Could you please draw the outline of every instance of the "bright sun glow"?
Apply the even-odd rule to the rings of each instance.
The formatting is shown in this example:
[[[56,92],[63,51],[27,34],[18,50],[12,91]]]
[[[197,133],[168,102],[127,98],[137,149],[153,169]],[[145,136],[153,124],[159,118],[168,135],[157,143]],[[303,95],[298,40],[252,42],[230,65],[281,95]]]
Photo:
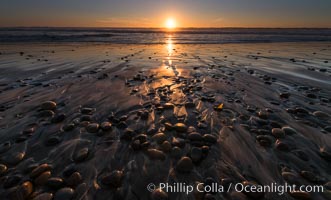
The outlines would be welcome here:
[[[172,18],[168,18],[166,22],[166,28],[171,29],[177,28],[176,27],[176,23],[174,19]]]

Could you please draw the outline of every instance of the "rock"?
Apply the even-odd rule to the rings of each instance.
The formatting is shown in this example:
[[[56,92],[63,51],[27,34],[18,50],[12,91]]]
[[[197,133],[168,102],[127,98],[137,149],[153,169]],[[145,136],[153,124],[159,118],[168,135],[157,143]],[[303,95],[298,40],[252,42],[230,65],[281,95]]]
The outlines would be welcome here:
[[[171,123],[167,122],[165,124],[164,122],[165,129],[171,131],[173,129],[173,125]]]
[[[306,192],[298,191],[292,191],[292,192],[290,191],[289,193],[293,198],[301,200],[310,200],[311,198],[311,197],[310,193]]]
[[[275,143],[275,147],[277,150],[284,151],[289,151],[290,149],[289,145],[281,140],[279,139],[277,139]]]
[[[162,106],[166,109],[173,109],[174,107],[175,106],[171,103],[166,103]]]
[[[51,176],[51,171],[46,171],[44,172],[37,177],[34,181],[35,184],[38,185],[42,185],[46,184],[46,183]]]
[[[290,93],[286,92],[282,93],[280,93],[279,97],[280,95],[280,98],[288,99],[290,97]]]
[[[192,126],[189,126],[187,132],[189,133],[196,132],[196,128]]]
[[[265,120],[268,119],[268,113],[263,111],[259,111],[258,113],[258,117]]]
[[[291,172],[282,172],[282,176],[286,182],[288,182],[290,184],[294,184],[298,185],[300,184],[299,179],[299,177],[295,174]]]
[[[19,175],[11,175],[13,176],[8,176],[3,182],[3,188],[6,188],[4,189],[9,188],[15,186],[21,181],[22,177]]]
[[[23,184],[19,187],[17,192],[19,193],[17,194],[18,196],[19,197],[27,198],[28,197],[32,194],[33,190],[33,184],[29,181],[25,181],[27,182],[21,183]],[[17,198],[19,199],[21,198]]]
[[[178,162],[176,166],[176,169],[178,172],[187,173],[191,172],[193,169],[193,164],[191,158],[187,157],[185,157],[185,156],[181,158]]]
[[[53,194],[51,193],[42,193],[33,198],[33,200],[52,200],[53,198]]]
[[[96,110],[94,108],[85,107],[81,109],[81,113],[86,115],[90,115]]]
[[[205,142],[213,144],[217,142],[217,139],[214,135],[210,134],[205,134],[203,137],[203,139]]]
[[[331,133],[331,126],[325,126],[324,129],[326,131],[330,133]]]
[[[80,149],[75,155],[74,153],[73,160],[76,162],[81,162],[83,161],[88,157],[89,153],[89,149],[87,147]]]
[[[190,133],[187,138],[192,141],[199,141],[203,140],[203,137],[201,136],[202,135],[196,132],[192,132],[194,133]]]
[[[99,124],[97,123],[93,123],[89,124],[86,128],[86,130],[90,133],[97,133],[99,129]]]
[[[177,123],[174,125],[174,129],[178,132],[186,132],[187,130],[187,126],[185,124],[181,123]]]
[[[3,155],[2,161],[6,164],[11,165],[15,165],[22,161],[25,155],[25,153],[23,152],[13,152],[13,153],[5,155],[4,157]]]
[[[71,123],[67,124],[63,126],[63,130],[67,132],[70,131],[71,131],[75,128],[75,124]]]
[[[0,164],[0,176],[4,174],[7,170],[7,166],[3,164]]]
[[[135,133],[132,129],[128,128],[126,129],[125,129],[123,133],[120,137],[121,140],[131,141]]]
[[[285,133],[282,129],[278,128],[273,128],[271,132],[272,132],[272,135],[276,138],[284,138],[285,137]]]
[[[297,134],[297,131],[294,129],[290,127],[286,126],[284,127],[282,127],[283,132],[287,135],[290,135]]]
[[[159,188],[155,190],[154,190],[151,195],[151,199],[154,200],[168,200],[168,194]]]
[[[155,134],[153,137],[152,135],[152,139],[156,141],[158,144],[162,144],[167,138],[167,136],[163,133],[159,133]]]
[[[63,113],[58,113],[56,114],[55,114],[51,120],[52,123],[59,123],[63,121],[66,117],[67,116]]]
[[[163,152],[156,149],[148,149],[147,152],[146,151],[148,157],[152,160],[165,160],[166,156]]]
[[[57,106],[57,104],[53,101],[46,101],[41,104],[41,109],[46,110],[55,110]]]
[[[324,112],[320,111],[316,111],[312,114],[319,119],[324,120],[328,120],[330,117],[330,115]]]
[[[109,122],[105,122],[101,123],[101,124],[100,128],[104,131],[110,131],[112,128],[112,124]]]
[[[171,156],[175,158],[180,158],[182,156],[182,152],[180,148],[176,146],[172,148],[171,152]]]
[[[58,136],[53,136],[49,138],[46,140],[46,146],[53,146],[61,142],[61,138]]]
[[[317,182],[318,180],[318,179],[315,175],[315,174],[309,171],[301,171],[300,174],[302,177],[311,182]]]
[[[74,190],[72,188],[66,187],[64,188],[63,188],[57,191],[54,196],[54,200],[71,200],[73,198],[74,194]]]
[[[318,97],[314,94],[312,93],[308,93],[305,95],[309,98],[316,99]]]
[[[161,144],[161,148],[163,152],[170,152],[172,147],[170,143],[171,142],[165,141]]]
[[[190,156],[192,160],[192,161],[196,163],[200,161],[202,157],[202,152],[201,148],[195,147],[194,147],[191,149]]]
[[[80,173],[78,172],[74,172],[66,181],[67,185],[73,187],[74,187],[80,184],[83,180],[83,179]]]
[[[124,129],[128,127],[129,126],[125,123],[127,122],[122,121],[118,123],[117,126],[119,129]]]
[[[10,141],[9,141],[2,143],[0,146],[0,154],[1,154],[8,151],[10,149],[11,145]]]
[[[81,122],[86,121],[90,122],[91,120],[92,122],[92,116],[88,115],[82,115],[80,118],[80,120]]]
[[[46,184],[48,184],[46,185],[52,188],[56,188],[55,189],[62,187],[64,182],[62,178],[58,177],[52,177],[48,179]]]
[[[43,110],[39,112],[39,117],[53,117],[55,113],[51,110]]]
[[[324,148],[321,148],[320,151],[320,156],[324,159],[328,161],[331,161],[331,153]]]
[[[50,171],[52,168],[49,164],[45,163],[43,164],[42,164],[37,167],[31,171],[30,176],[31,178],[35,178],[43,173],[43,172]]]
[[[122,181],[124,177],[124,175],[122,171],[116,170],[114,171],[109,174],[104,176],[101,180],[102,184],[109,186],[113,188],[117,188],[121,186],[122,185]]]
[[[273,141],[271,137],[267,135],[258,135],[256,138],[260,145],[264,147],[270,147],[272,143],[272,141]]]

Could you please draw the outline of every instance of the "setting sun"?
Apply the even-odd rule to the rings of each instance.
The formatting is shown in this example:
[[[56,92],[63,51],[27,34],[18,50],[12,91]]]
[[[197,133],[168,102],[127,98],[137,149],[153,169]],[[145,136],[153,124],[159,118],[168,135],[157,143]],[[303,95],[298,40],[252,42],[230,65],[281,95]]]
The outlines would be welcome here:
[[[166,22],[166,28],[171,29],[177,28],[176,27],[176,23],[174,19],[172,18],[168,18]]]

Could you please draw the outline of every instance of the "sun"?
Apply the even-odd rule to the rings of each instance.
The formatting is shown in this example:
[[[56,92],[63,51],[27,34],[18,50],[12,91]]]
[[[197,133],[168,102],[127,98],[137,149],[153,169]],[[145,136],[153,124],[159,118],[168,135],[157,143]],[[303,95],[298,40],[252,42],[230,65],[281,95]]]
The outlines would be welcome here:
[[[171,29],[177,28],[176,27],[176,21],[172,18],[168,18],[166,21],[166,25],[165,23],[166,27],[166,28]]]

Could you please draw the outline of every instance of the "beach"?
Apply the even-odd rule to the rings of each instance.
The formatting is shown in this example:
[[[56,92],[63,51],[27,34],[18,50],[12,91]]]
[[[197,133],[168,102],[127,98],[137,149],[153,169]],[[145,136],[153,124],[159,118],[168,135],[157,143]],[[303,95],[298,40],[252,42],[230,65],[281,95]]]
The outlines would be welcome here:
[[[231,199],[235,200],[256,199],[331,199],[331,42],[261,42],[214,44],[178,44],[175,37],[168,37],[165,43],[147,44],[77,43],[4,43],[0,45],[0,199],[89,199],[104,200],[187,199]],[[288,192],[282,195],[260,192],[238,192],[231,188],[227,190],[231,182],[246,185],[294,184],[299,185],[322,185],[325,192]],[[145,189],[151,182],[157,186],[161,183],[183,183],[187,185],[216,183],[225,186],[227,192],[192,192],[188,194],[179,192],[168,192],[158,189],[152,192]]]

